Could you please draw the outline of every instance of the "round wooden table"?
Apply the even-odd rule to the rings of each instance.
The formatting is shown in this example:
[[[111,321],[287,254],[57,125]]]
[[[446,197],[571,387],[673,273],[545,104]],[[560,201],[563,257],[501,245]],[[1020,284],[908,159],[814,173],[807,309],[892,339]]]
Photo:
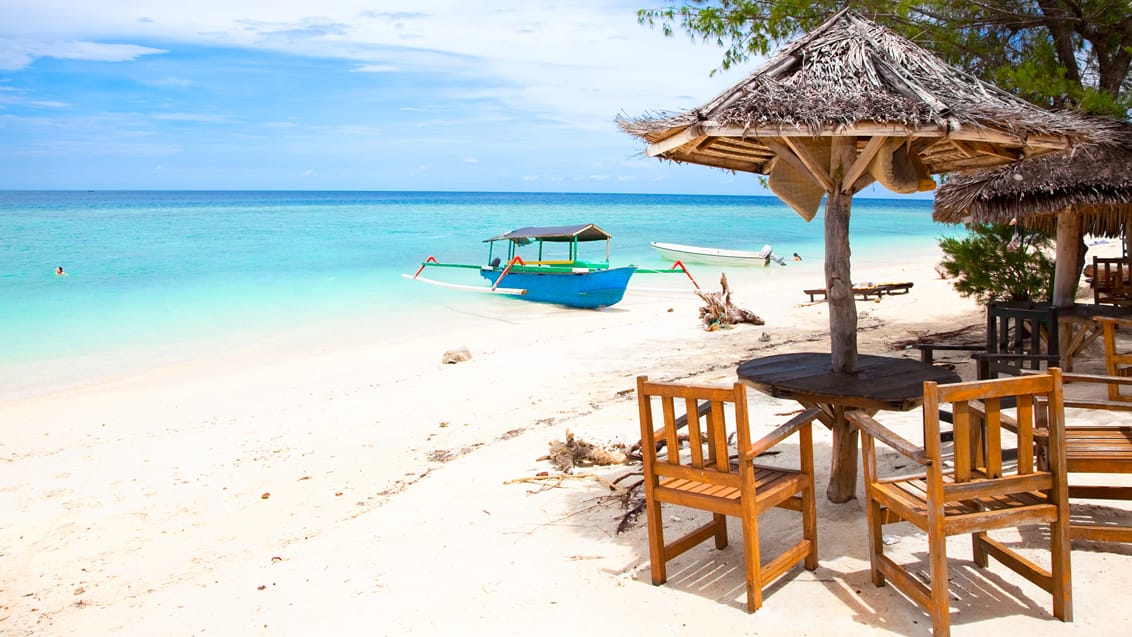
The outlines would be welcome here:
[[[805,407],[818,407],[823,412],[818,418],[831,429],[833,434],[833,449],[830,482],[827,488],[827,498],[834,502],[845,502],[855,497],[857,470],[857,437],[844,416],[845,409],[861,409],[871,414],[881,410],[906,411],[922,404],[924,381],[934,381],[941,384],[960,382],[961,378],[953,370],[924,363],[916,359],[869,355],[858,355],[858,371],[854,374],[832,372],[831,354],[806,352],[779,354],[742,362],[736,370],[740,381],[768,395],[795,400]]]

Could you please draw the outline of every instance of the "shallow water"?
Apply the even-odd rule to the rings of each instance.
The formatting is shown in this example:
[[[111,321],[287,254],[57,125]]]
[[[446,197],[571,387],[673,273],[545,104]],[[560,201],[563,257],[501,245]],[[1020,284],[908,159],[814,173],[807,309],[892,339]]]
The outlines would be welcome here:
[[[523,193],[326,192],[1,192],[0,203],[0,372],[8,397],[31,388],[159,364],[209,350],[225,350],[252,342],[282,342],[292,333],[311,334],[311,326],[350,323],[355,329],[380,330],[403,324],[416,313],[473,312],[478,305],[517,301],[435,287],[404,279],[430,254],[446,262],[482,263],[487,260],[486,238],[520,226],[595,223],[613,234],[611,263],[668,268],[649,246],[650,240],[753,250],[770,243],[781,257],[798,251],[809,264],[822,262],[822,216],[807,224],[774,197],[739,197]],[[939,236],[957,231],[930,221],[930,201],[913,199],[855,199],[851,231],[855,264],[891,260],[935,247]],[[435,270],[429,276],[463,284],[484,285],[475,271]],[[689,264],[693,272],[710,281],[720,269]],[[55,276],[56,265],[64,267],[67,276]]]

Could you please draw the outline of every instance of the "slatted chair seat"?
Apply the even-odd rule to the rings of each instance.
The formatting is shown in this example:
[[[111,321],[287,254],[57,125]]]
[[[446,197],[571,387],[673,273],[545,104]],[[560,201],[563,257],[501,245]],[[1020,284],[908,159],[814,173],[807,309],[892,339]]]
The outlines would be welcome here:
[[[1046,493],[1039,491],[1028,491],[1022,490],[977,497],[970,496],[971,487],[978,487],[982,481],[991,486],[998,481],[992,480],[981,481],[975,479],[961,484],[970,486],[964,492],[953,492],[944,503],[944,515],[950,518],[973,514],[977,516],[987,512],[1003,510],[1017,511],[1028,506],[1038,518],[1047,519],[1056,514],[1055,507]],[[926,476],[891,480],[881,480],[876,483],[877,498],[884,502],[897,503],[911,517],[905,518],[923,530],[927,527],[929,500],[927,494],[928,486]],[[944,475],[944,483],[953,483],[953,476]],[[1017,526],[1014,520],[1007,522],[1004,526]],[[950,492],[945,485],[944,494]],[[995,492],[1000,489],[995,485]]]
[[[1060,369],[1053,367],[1044,374],[943,385],[925,382],[923,407],[924,443],[922,448],[893,432],[862,411],[845,414],[861,431],[872,582],[879,587],[889,582],[929,613],[936,637],[950,635],[947,536],[972,534],[974,563],[987,568],[990,557],[1052,594],[1054,615],[1066,622],[1072,619],[1068,489],[1066,472],[1064,410]],[[930,574],[928,584],[884,553],[883,525],[907,521],[927,534]],[[988,531],[1038,524],[1048,525],[1049,567],[1043,567],[988,535]],[[922,475],[887,477],[878,475],[877,440],[926,468]],[[950,403],[953,420],[953,456],[945,463],[940,440],[940,405]],[[1017,442],[1017,461],[1012,465],[1004,464],[1003,429],[1014,432]],[[1036,452],[1043,449],[1046,463],[1038,463]],[[1044,437],[1035,436],[1044,422]]]
[[[817,533],[811,426],[819,411],[814,409],[804,411],[759,440],[752,442],[747,417],[745,386],[737,383],[729,388],[651,382],[644,376],[637,378],[651,573],[654,586],[667,581],[667,562],[707,540],[714,539],[717,550],[728,546],[726,515],[741,520],[748,612],[760,608],[764,589],[800,563],[810,570],[817,568]],[[801,512],[801,538],[765,564],[761,558],[758,537],[758,516],[775,506]],[[673,541],[665,541],[663,504],[688,507],[712,512],[712,520]],[[754,463],[756,457],[787,438],[796,436],[799,444],[799,469],[772,467]],[[734,431],[737,449],[734,463],[728,445],[730,431]],[[680,429],[687,427],[688,453],[682,453]]]
[[[800,498],[795,497],[804,487],[809,478],[805,472],[761,466],[756,463],[754,476],[755,482],[755,490],[759,495],[760,505],[765,508],[779,507],[801,511]],[[741,489],[738,484],[731,486],[706,483],[695,479],[675,478],[663,478],[655,489],[665,501],[674,501],[685,500],[691,503],[696,501],[700,496],[733,502],[735,507],[723,513],[737,517],[740,513]],[[720,508],[726,508],[726,504],[720,504]]]

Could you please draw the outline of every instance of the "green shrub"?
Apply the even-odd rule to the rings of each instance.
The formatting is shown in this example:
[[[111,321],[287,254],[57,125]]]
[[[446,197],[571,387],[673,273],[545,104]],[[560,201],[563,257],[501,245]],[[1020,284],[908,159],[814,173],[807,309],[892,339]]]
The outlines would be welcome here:
[[[977,224],[968,226],[968,236],[964,238],[941,238],[939,244],[945,255],[941,265],[953,280],[953,286],[962,296],[973,296],[981,304],[1006,301],[1048,301],[1051,297],[1054,263],[1046,254],[1054,242],[1047,233],[1008,224]]]

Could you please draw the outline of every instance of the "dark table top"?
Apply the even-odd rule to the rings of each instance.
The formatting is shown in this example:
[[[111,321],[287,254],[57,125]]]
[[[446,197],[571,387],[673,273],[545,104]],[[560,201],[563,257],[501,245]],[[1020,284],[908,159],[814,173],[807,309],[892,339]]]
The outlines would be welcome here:
[[[914,359],[862,354],[858,356],[858,371],[855,375],[832,372],[831,354],[827,353],[785,353],[754,359],[740,364],[737,373],[740,380],[771,396],[866,409],[906,411],[920,405],[923,397],[923,382],[930,380],[942,384],[959,382],[961,378],[950,368],[930,365]]]

